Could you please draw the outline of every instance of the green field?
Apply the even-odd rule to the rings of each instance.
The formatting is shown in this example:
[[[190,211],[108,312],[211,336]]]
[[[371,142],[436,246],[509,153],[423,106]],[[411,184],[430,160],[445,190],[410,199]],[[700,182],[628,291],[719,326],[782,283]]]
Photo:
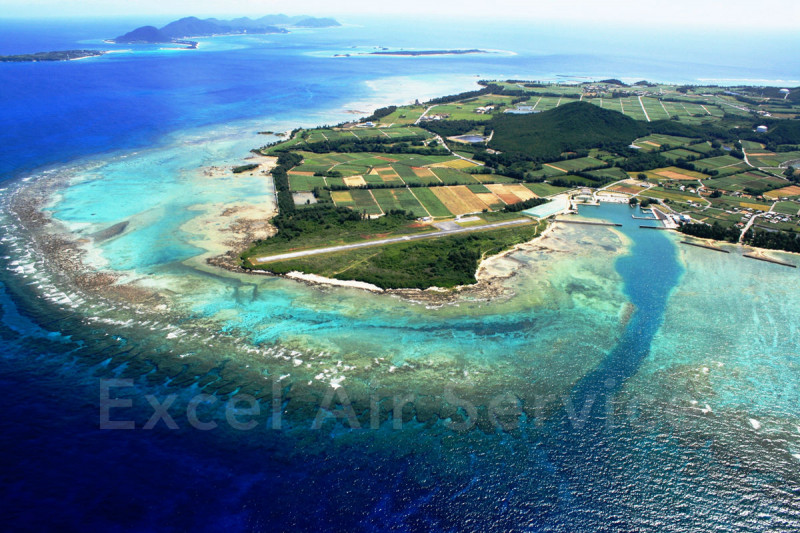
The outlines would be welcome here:
[[[688,145],[683,148],[690,150],[699,154],[704,155],[709,153],[715,150],[708,142],[697,143]]]
[[[618,167],[611,167],[609,168],[601,169],[590,171],[589,170],[589,174],[596,176],[600,178],[606,178],[614,180],[620,180],[627,179],[629,176],[623,170]]]
[[[349,191],[354,201],[354,209],[360,212],[364,212],[370,215],[375,215],[382,214],[382,210],[375,201],[370,191],[361,189],[354,189]]]
[[[708,187],[714,189],[720,189],[730,191],[743,191],[746,189],[750,189],[759,193],[789,185],[786,181],[755,171],[757,172],[747,172],[724,177],[707,180],[704,184]]]
[[[323,177],[313,176],[306,176],[290,175],[289,178],[290,186],[290,190],[301,192],[311,191],[316,187],[325,187],[325,182]]]
[[[741,141],[742,146],[746,151],[751,152],[763,152],[765,148],[763,144],[753,141],[745,140]]]
[[[643,172],[647,176],[648,180],[655,181],[669,181],[675,179],[675,178],[669,176],[673,173],[686,177],[684,179],[680,179],[677,181],[685,181],[687,185],[697,185],[692,183],[693,179],[702,180],[708,178],[708,176],[699,172],[686,170],[676,167],[665,167]],[[637,178],[640,173],[635,172],[629,177]]]
[[[672,201],[685,203],[689,201],[696,202],[700,201],[699,197],[695,194],[684,192],[677,190],[667,190],[660,187],[653,187],[644,191],[639,195],[641,196],[660,199],[668,199]]]
[[[532,191],[535,195],[542,197],[550,196],[564,192],[571,189],[568,188],[555,186],[545,183],[524,183],[525,187]]]
[[[442,182],[450,184],[454,183],[461,184],[474,184],[478,182],[473,176],[452,168],[440,167],[430,169],[438,176],[438,177]]]
[[[518,183],[519,181],[515,179],[505,176],[498,174],[472,174],[471,176],[477,181],[483,183],[496,183],[500,184],[509,183]]]
[[[586,169],[603,165],[604,162],[592,157],[585,157],[566,160],[561,160],[548,163],[548,165],[562,169],[568,172],[581,171]],[[557,175],[556,173],[551,175]]]
[[[392,113],[380,119],[380,123],[382,124],[405,125],[412,124],[421,116],[425,109],[425,106],[408,106],[399,108]]]
[[[429,214],[422,206],[414,195],[407,189],[376,189],[371,191],[374,197],[384,212],[391,210],[399,210],[410,211],[417,217],[424,217]]]
[[[675,161],[682,158],[687,159],[691,158],[698,157],[699,154],[683,148],[672,150],[660,153],[662,156],[671,161]]]
[[[435,195],[429,188],[416,188],[412,190],[418,200],[433,217],[449,217],[453,215]]]
[[[704,159],[692,162],[696,168],[706,173],[711,170],[716,170],[722,172],[723,169],[736,168],[740,167],[745,168],[747,165],[741,160],[729,155],[725,155]]]
[[[800,160],[800,151],[792,151],[790,152],[780,152],[765,156],[752,156],[748,151],[748,159],[754,166],[761,167],[777,167],[785,162],[795,160]],[[767,153],[765,152],[754,152],[757,153]]]
[[[798,211],[800,211],[800,203],[796,202],[786,201],[780,201],[774,206],[773,211],[784,214],[794,215],[798,215]]]
[[[694,139],[683,137],[674,136],[659,134],[652,134],[634,141],[634,143],[642,149],[646,151],[649,151],[662,149],[667,146],[672,147],[681,147],[690,144]],[[654,147],[653,144],[659,145]]]
[[[643,97],[642,102],[647,112],[647,115],[651,121],[669,119],[671,116],[668,111],[662,104],[660,100],[653,98]]]
[[[748,208],[763,211],[768,211],[772,205],[772,203],[759,201],[754,199],[736,197],[724,195],[718,198],[709,198],[709,201],[716,207],[723,209],[729,209],[735,207],[742,209],[743,208]]]

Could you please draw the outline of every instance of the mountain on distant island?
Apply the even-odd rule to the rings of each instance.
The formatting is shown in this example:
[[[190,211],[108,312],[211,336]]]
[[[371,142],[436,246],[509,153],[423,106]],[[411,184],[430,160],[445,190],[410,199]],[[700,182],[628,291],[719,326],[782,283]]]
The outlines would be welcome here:
[[[144,26],[110,40],[117,43],[169,43],[181,38],[217,35],[244,34],[261,34],[288,33],[287,27],[302,28],[320,28],[340,26],[339,22],[331,18],[318,18],[307,16],[291,16],[280,15],[268,15],[255,19],[245,17],[229,20],[222,20],[214,18],[202,19],[195,17],[186,17],[172,22],[159,29],[153,26]]]

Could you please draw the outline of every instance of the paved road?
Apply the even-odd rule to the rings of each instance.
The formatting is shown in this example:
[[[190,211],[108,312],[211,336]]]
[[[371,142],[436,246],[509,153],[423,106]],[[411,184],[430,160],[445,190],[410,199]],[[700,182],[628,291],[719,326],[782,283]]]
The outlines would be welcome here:
[[[378,245],[390,244],[423,239],[444,237],[458,234],[490,229],[526,224],[531,223],[533,219],[527,218],[513,220],[483,225],[444,231],[409,235],[378,240],[367,241],[350,244],[336,246],[281,254],[271,256],[259,257],[252,259],[256,263],[265,263],[280,260],[291,259],[313,255],[343,251]]]
[[[749,230],[752,226],[755,221],[755,219],[766,214],[766,213],[758,213],[751,216],[747,223],[742,230],[738,242],[741,244],[743,241],[744,237]],[[774,209],[778,202],[776,200],[772,205],[767,213],[773,212],[773,208]]]

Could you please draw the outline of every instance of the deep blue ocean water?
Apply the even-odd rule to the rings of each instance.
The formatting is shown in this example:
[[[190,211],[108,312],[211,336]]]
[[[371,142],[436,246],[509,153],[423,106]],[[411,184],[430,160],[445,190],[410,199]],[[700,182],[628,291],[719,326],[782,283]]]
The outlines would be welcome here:
[[[691,33],[672,29],[600,28],[533,23],[454,20],[449,23],[396,19],[391,20],[358,20],[340,29],[298,32],[288,36],[272,36],[254,41],[250,47],[226,46],[224,37],[195,53],[173,52],[118,54],[72,62],[5,64],[0,69],[0,178],[7,179],[19,172],[84,156],[158,143],[167,132],[250,118],[295,119],[338,106],[366,94],[363,81],[399,76],[436,77],[468,76],[563,80],[614,77],[697,83],[701,80],[793,80],[800,85],[800,61],[792,51],[798,43],[792,34],[768,36],[758,30],[744,34],[709,30]],[[148,21],[129,19],[107,21],[26,23],[0,19],[0,54],[76,48],[130,49],[101,42]],[[381,46],[427,48],[480,48],[510,50],[518,55],[417,58],[372,58],[343,61],[306,53],[346,49],[351,46]]]
[[[82,354],[145,350],[111,340],[101,328],[80,327],[12,282],[4,270],[13,257],[0,258],[4,278],[0,285],[0,382],[7,403],[0,421],[0,505],[7,530],[124,531],[351,531],[355,530],[588,531],[759,529],[759,523],[740,525],[731,511],[736,494],[693,502],[699,462],[708,481],[746,477],[737,464],[716,459],[711,441],[688,448],[682,462],[668,464],[676,500],[664,500],[660,518],[647,513],[649,500],[666,492],[655,474],[661,466],[660,448],[680,445],[621,423],[608,433],[609,400],[637,370],[661,324],[669,296],[683,273],[672,242],[660,232],[637,229],[627,207],[605,206],[582,214],[624,222],[623,232],[633,243],[631,253],[614,263],[635,309],[619,342],[597,369],[578,382],[567,400],[584,418],[566,410],[551,417],[545,426],[520,437],[473,436],[456,442],[445,430],[342,434],[317,432],[312,443],[303,432],[278,432],[196,431],[176,414],[181,430],[168,430],[162,421],[153,431],[98,430],[98,381],[104,369],[81,364]],[[796,80],[800,75],[799,60],[791,51],[794,37],[775,37],[761,47],[742,47],[742,41],[758,42],[763,36],[693,34],[680,41],[667,32],[630,31],[624,39],[613,29],[590,35],[586,29],[540,25],[411,24],[394,33],[384,21],[369,26],[293,34],[265,46],[208,48],[193,52],[123,53],[69,63],[0,65],[0,178],[9,181],[41,167],[157,144],[173,132],[261,117],[269,124],[318,117],[349,102],[376,98],[363,82],[395,76],[424,77],[468,76],[549,79],[607,76],[689,82],[706,78]],[[98,42],[147,21],[122,21],[36,26],[8,21],[0,23],[0,53],[20,53],[51,49],[104,47]],[[346,62],[305,54],[350,46],[483,47],[515,51],[517,56],[396,59],[373,58]],[[153,412],[142,396],[148,392],[163,402],[164,392],[157,381],[137,390],[134,414],[140,426]],[[634,455],[641,472],[620,468]],[[796,488],[783,498],[797,498]]]

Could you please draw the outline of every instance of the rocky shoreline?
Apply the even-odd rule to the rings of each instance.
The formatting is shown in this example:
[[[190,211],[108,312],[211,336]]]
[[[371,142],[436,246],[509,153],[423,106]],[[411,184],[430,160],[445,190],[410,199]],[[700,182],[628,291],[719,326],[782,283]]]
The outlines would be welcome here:
[[[121,276],[109,270],[96,270],[90,267],[85,259],[87,252],[82,246],[88,239],[71,240],[67,237],[68,231],[43,211],[55,191],[67,185],[66,178],[51,177],[38,179],[16,190],[9,200],[9,208],[22,228],[26,231],[40,258],[48,267],[49,272],[64,279],[70,285],[83,292],[109,297],[132,304],[138,304],[153,308],[165,309],[170,301],[159,292],[126,283],[120,283]]]

